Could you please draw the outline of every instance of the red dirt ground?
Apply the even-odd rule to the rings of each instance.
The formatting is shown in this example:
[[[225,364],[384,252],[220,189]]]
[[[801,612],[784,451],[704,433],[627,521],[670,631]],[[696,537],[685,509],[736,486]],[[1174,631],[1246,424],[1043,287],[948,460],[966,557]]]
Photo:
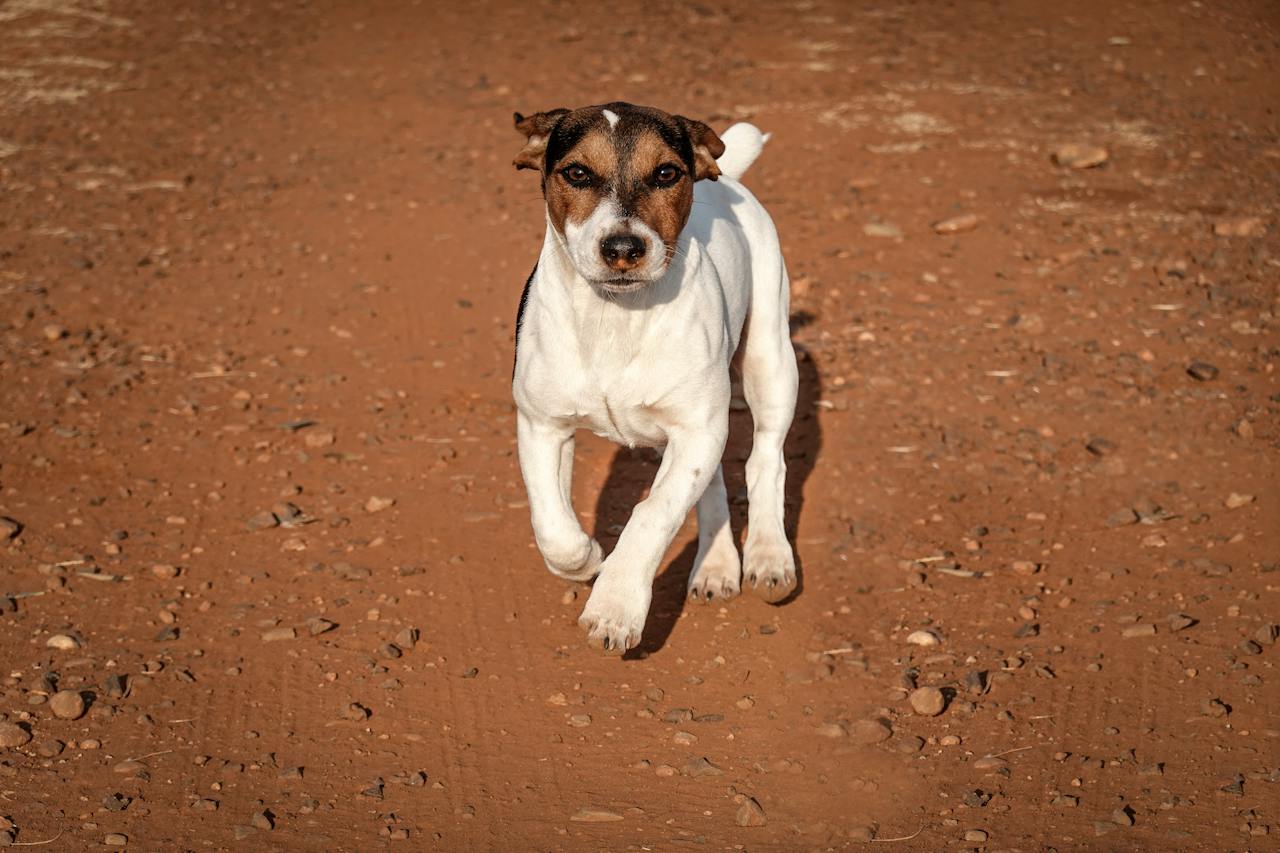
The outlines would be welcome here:
[[[119,846],[134,850],[956,850],[1265,850],[1280,836],[1280,727],[1275,622],[1280,620],[1277,336],[1280,14],[1271,2],[739,3],[143,3],[136,0],[7,0],[0,12],[0,517],[0,620],[0,743],[0,839],[57,851]],[[576,621],[585,593],[547,575],[534,549],[516,460],[509,384],[515,304],[544,227],[535,178],[512,169],[511,113],[616,99],[652,104],[724,126],[747,118],[775,135],[747,181],[776,217],[790,266],[803,395],[791,441],[789,490],[803,588],[781,608],[748,597],[709,608],[683,602],[693,530],[672,547],[640,653],[619,661],[589,649]],[[577,506],[608,547],[656,467],[649,456],[586,440],[580,447]],[[1063,143],[1103,147],[1106,162],[1081,170],[1053,162]],[[938,717],[912,713],[913,685],[941,687],[949,705]],[[745,411],[727,453],[731,494],[741,493]],[[55,690],[83,694],[90,708],[74,721],[53,714]],[[934,223],[967,213],[978,227],[940,236]],[[863,744],[867,720],[881,720],[893,736]],[[290,524],[256,530],[274,507]],[[906,642],[928,628],[939,645]]]

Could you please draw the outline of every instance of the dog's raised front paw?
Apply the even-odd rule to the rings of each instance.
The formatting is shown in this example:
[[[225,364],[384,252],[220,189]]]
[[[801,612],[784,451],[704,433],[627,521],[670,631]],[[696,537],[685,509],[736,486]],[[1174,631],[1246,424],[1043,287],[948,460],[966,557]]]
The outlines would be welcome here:
[[[579,624],[587,631],[589,644],[610,652],[623,653],[639,644],[651,600],[651,592],[647,590],[629,590],[621,584],[609,584],[607,571],[597,582],[579,619]]]
[[[555,559],[544,556],[547,567],[554,575],[569,580],[584,583],[589,582],[598,575],[603,561],[603,553],[602,548],[596,540],[589,538],[586,558],[573,558],[557,554]]]
[[[787,598],[796,588],[796,577],[793,552],[786,542],[778,544],[762,544],[754,546],[749,542],[745,550],[744,573],[745,580],[752,592],[767,602],[777,603]]]
[[[730,557],[720,556],[709,556],[696,566],[689,579],[687,594],[689,599],[705,604],[717,600],[728,600],[737,596],[740,591],[741,570],[735,550]]]

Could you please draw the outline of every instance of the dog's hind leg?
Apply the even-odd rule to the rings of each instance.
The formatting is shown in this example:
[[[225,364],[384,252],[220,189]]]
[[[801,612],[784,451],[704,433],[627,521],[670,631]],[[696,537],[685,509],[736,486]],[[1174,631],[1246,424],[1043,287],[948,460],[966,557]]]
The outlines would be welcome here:
[[[704,603],[717,599],[729,599],[737,596],[740,590],[741,567],[730,524],[730,517],[722,466],[718,466],[713,478],[696,505],[698,536],[698,547],[688,585],[688,598]]]
[[[764,600],[775,603],[785,599],[796,586],[795,561],[784,527],[785,460],[783,446],[794,415],[798,386],[798,372],[788,324],[789,283],[785,269],[775,269],[769,280],[756,282],[744,345],[743,364],[743,390],[754,421],[753,446],[746,467],[749,506],[743,570],[746,584]]]

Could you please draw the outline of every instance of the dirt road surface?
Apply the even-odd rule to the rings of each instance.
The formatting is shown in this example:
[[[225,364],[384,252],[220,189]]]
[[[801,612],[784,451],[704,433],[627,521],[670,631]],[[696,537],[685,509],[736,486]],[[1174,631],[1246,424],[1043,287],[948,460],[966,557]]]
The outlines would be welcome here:
[[[133,0],[0,1],[0,674],[0,840],[54,850],[921,850],[1274,850],[1280,831],[1280,499],[1276,313],[1280,257],[1280,13],[1271,2],[733,3],[144,3]],[[510,379],[515,302],[542,239],[543,212],[534,177],[514,171],[511,113],[616,100],[654,104],[723,127],[748,118],[774,137],[746,180],[776,217],[794,282],[793,327],[804,387],[788,453],[791,521],[803,577],[799,594],[778,608],[749,597],[706,607],[683,601],[693,530],[682,531],[660,575],[642,649],[620,661],[588,648],[576,620],[588,592],[552,578],[534,550],[515,454]],[[584,523],[609,547],[656,468],[652,456],[582,440],[575,491]],[[749,414],[736,410],[726,460],[739,532]]]

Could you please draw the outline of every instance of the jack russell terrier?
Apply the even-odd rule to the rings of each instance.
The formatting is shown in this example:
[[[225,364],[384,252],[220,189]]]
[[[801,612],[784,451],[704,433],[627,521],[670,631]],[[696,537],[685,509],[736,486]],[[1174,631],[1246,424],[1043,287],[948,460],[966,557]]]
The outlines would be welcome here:
[[[593,645],[622,653],[638,645],[651,602],[653,581],[666,551],[692,507],[697,508],[698,548],[688,586],[688,597],[704,602],[737,596],[743,573],[755,594],[772,603],[785,599],[796,586],[794,557],[784,529],[784,441],[793,417],[799,380],[789,332],[789,281],[774,224],[766,210],[739,181],[768,138],[751,124],[737,123],[720,136],[703,122],[621,102],[571,110],[561,108],[514,119],[527,142],[513,161],[517,168],[540,171],[547,223],[544,245],[519,301],[513,391],[518,410],[518,451],[537,544],[551,573],[576,582],[596,581],[580,619]],[[570,501],[575,432],[580,427],[624,445],[660,448],[663,459],[648,496],[637,505],[610,556],[582,529]],[[754,421],[753,447],[746,465],[749,507],[743,564],[734,542],[721,463],[728,430],[730,364],[742,339],[742,387]]]

